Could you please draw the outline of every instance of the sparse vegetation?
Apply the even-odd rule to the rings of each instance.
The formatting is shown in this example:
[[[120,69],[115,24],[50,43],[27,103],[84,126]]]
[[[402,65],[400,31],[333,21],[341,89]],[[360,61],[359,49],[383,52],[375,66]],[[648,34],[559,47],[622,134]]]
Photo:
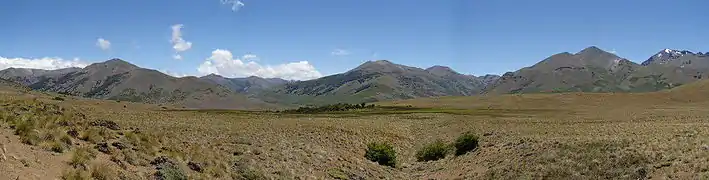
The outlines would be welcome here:
[[[158,179],[173,180],[187,180],[187,177],[185,173],[180,167],[175,164],[171,163],[162,163],[157,166],[158,171],[155,173],[155,177]]]
[[[393,167],[397,166],[396,165],[396,153],[392,145],[388,143],[382,143],[372,142],[367,145],[367,150],[365,154],[365,157],[369,160],[375,162],[379,163],[377,164]]]
[[[73,166],[75,168],[87,168],[88,162],[94,158],[95,158],[96,154],[93,149],[92,149],[88,147],[78,147],[77,149],[76,147],[71,157],[69,164]]]
[[[471,131],[467,131],[458,137],[454,143],[455,151],[455,155],[462,155],[470,151],[471,151],[475,150],[478,146],[478,137],[475,133]]]
[[[250,111],[213,110],[185,111],[162,110],[158,107],[137,104],[125,109],[113,102],[67,99],[63,102],[52,101],[52,95],[35,99],[5,100],[18,97],[0,95],[0,123],[8,134],[34,146],[22,144],[46,159],[24,156],[13,146],[7,157],[7,165],[28,170],[41,170],[47,166],[67,169],[60,175],[64,179],[88,179],[106,177],[130,176],[134,179],[151,179],[157,174],[195,179],[404,179],[641,179],[646,178],[699,179],[707,174],[709,142],[703,137],[709,137],[703,124],[709,111],[702,107],[709,103],[703,96],[685,97],[689,84],[672,91],[649,94],[544,94],[491,97],[445,97],[434,99],[419,99],[401,102],[381,102],[373,108],[315,112],[305,115]],[[446,143],[421,144],[423,139],[429,140],[442,139],[448,142],[449,154],[459,154],[456,158],[444,159],[448,154],[442,153]],[[171,157],[174,164],[167,166],[157,166],[149,163],[159,156]],[[373,139],[387,142],[367,144],[367,149],[350,148],[352,144],[365,144]],[[99,144],[111,154],[98,153]],[[114,171],[104,173],[98,165]],[[468,156],[456,152],[465,149]],[[426,159],[439,161],[425,164]],[[64,152],[59,155],[48,151]]]
[[[67,169],[65,169],[61,177],[64,180],[86,180],[91,179],[91,173],[83,169],[79,169],[69,168]]]
[[[424,146],[423,148],[417,151],[416,155],[417,161],[433,161],[445,158],[445,157],[448,153],[450,149],[450,146],[446,144],[443,140],[439,139],[438,139],[433,142]]]
[[[371,109],[377,107],[373,104],[367,105],[366,103],[356,104],[340,103],[336,103],[338,104],[334,104],[318,106],[300,107],[296,109],[286,110],[282,112],[289,113],[321,113],[330,112],[347,111],[361,109]]]
[[[115,180],[119,179],[117,173],[113,168],[106,164],[98,163],[100,164],[93,164],[91,170],[91,176],[93,179],[100,180]]]

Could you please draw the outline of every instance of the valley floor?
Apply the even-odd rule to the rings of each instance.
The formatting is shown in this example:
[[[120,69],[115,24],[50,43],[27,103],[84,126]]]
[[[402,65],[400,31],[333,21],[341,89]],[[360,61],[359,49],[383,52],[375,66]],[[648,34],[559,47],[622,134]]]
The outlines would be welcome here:
[[[383,105],[409,105],[428,108],[423,110],[368,113],[357,112],[322,114],[295,114],[237,111],[175,111],[149,105],[120,102],[68,98],[63,101],[50,100],[51,95],[39,95],[41,102],[60,106],[86,114],[86,121],[101,120],[115,121],[121,128],[114,137],[105,141],[123,141],[129,132],[148,135],[140,138],[152,142],[154,147],[134,148],[142,156],[130,163],[125,151],[115,158],[117,151],[100,154],[96,161],[103,159],[119,172],[131,174],[130,179],[149,179],[162,167],[156,159],[163,157],[192,179],[433,179],[696,179],[709,177],[709,109],[705,108],[709,103],[699,98],[682,98],[668,92],[639,94],[557,94],[511,95],[483,97],[448,97],[379,103]],[[62,176],[66,169],[74,169],[69,163],[76,148],[72,146],[67,152],[58,153],[21,143],[9,126],[4,126],[0,138],[7,148],[9,159],[3,162],[0,178],[43,179]],[[445,159],[428,162],[416,162],[415,154],[422,146],[437,139],[451,142],[462,133],[471,130],[481,136],[478,150],[459,156],[448,155]],[[363,158],[368,142],[388,142],[393,144],[398,156],[396,168],[379,165]],[[76,139],[78,146],[92,143]],[[30,166],[23,166],[19,159],[26,159]],[[16,96],[2,95],[6,99]]]

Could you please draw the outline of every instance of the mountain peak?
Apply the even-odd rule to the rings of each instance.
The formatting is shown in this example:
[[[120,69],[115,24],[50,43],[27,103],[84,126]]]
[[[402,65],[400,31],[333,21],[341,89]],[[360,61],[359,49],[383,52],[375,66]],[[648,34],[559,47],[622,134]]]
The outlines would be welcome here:
[[[450,67],[438,65],[434,65],[434,66],[428,68],[425,70],[443,70],[452,71],[452,69]]]
[[[104,63],[108,64],[125,65],[136,66],[124,60],[119,58],[113,58],[111,59],[110,59],[104,62]]]
[[[100,66],[107,67],[125,69],[135,69],[139,68],[139,67],[135,65],[121,59],[117,58],[113,58],[104,62],[96,63],[87,66],[87,68],[92,67]]]
[[[351,71],[359,70],[382,71],[390,71],[393,69],[401,69],[400,65],[395,64],[387,60],[378,60],[374,61],[368,61],[353,69]]]
[[[575,54],[596,54],[609,53],[601,49],[596,46],[591,46],[582,50]]]
[[[664,64],[669,62],[675,59],[688,55],[697,55],[701,56],[701,54],[696,54],[690,51],[686,50],[682,50],[670,49],[667,48],[660,51],[643,62],[642,65],[647,65],[655,63],[660,64]]]
[[[458,73],[449,67],[445,66],[435,65],[424,70],[432,74],[436,75],[441,76],[445,75],[458,74]]]
[[[395,64],[388,60],[377,60],[373,61],[367,61],[370,62],[380,65],[391,65]]]
[[[259,80],[266,79],[258,76],[251,75],[253,76],[249,76],[245,78],[247,79],[254,80]]]
[[[226,78],[220,75],[218,75],[214,73],[211,73],[202,77],[207,78]]]

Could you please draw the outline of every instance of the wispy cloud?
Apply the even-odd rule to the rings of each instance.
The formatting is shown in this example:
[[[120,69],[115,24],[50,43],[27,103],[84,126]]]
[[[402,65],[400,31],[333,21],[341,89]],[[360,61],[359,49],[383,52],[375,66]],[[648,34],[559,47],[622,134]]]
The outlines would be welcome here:
[[[258,60],[259,58],[259,57],[253,54],[246,54],[242,56],[242,59],[247,61],[252,60]]]
[[[182,34],[181,29],[185,26],[182,24],[176,24],[172,26],[171,25],[172,33],[172,37],[170,42],[173,44],[173,49],[175,50],[176,54],[176,55],[172,57],[176,59],[181,59],[181,57],[179,53],[189,50],[192,46],[192,42],[187,41],[182,38]]]
[[[109,41],[102,38],[98,38],[96,43],[96,47],[97,46],[103,50],[107,50],[110,49],[111,45],[111,43]]]
[[[323,75],[318,71],[307,61],[294,62],[272,66],[268,65],[261,65],[248,59],[256,56],[250,55],[243,55],[240,60],[237,56],[236,60],[229,50],[215,49],[207,60],[197,68],[198,72],[203,75],[212,74],[212,73],[228,77],[238,77],[257,76],[265,78],[280,78],[294,80],[307,80],[321,77]]]
[[[134,49],[141,49],[141,47],[137,41],[133,40],[131,43],[131,45],[132,45]]]
[[[352,53],[347,50],[343,49],[336,49],[331,52],[331,55],[338,56],[346,56],[351,54]]]
[[[231,10],[235,12],[239,11],[241,8],[245,6],[245,4],[240,0],[220,0],[223,5],[227,5],[231,6]]]

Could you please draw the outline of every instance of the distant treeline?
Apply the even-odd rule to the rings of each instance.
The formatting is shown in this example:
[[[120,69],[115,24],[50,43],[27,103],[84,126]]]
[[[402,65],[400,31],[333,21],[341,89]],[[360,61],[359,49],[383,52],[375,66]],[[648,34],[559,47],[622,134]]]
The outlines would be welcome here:
[[[327,112],[346,111],[358,109],[369,109],[377,107],[373,104],[371,104],[367,105],[366,103],[356,104],[340,103],[336,103],[338,104],[333,104],[320,106],[316,106],[300,107],[296,109],[292,109],[282,111],[288,113],[314,113]]]

